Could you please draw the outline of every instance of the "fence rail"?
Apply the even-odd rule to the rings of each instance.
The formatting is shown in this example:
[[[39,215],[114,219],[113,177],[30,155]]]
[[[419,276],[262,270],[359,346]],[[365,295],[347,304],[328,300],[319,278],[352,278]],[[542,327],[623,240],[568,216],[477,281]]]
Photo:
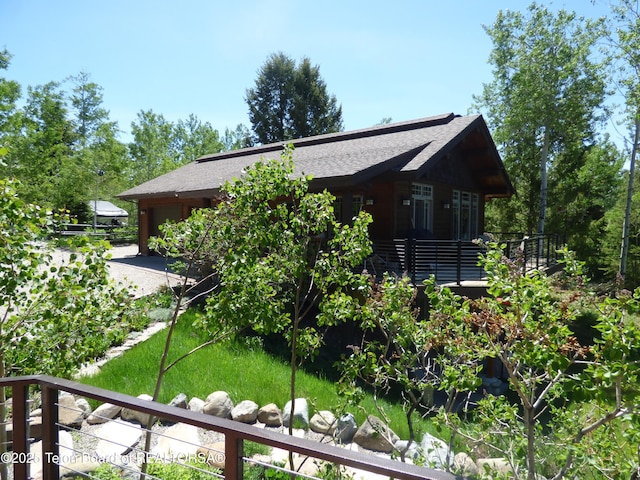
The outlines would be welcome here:
[[[137,225],[113,225],[95,224],[66,223],[61,225],[55,230],[55,235],[59,237],[66,237],[85,236],[103,238],[112,241],[137,240]]]
[[[365,267],[369,273],[378,276],[385,272],[391,272],[399,275],[408,274],[415,284],[433,275],[438,283],[453,283],[460,285],[464,282],[486,280],[486,273],[478,264],[483,248],[475,242],[458,240],[395,239],[388,241],[374,241],[373,249],[374,253],[367,261]],[[512,238],[503,242],[505,246],[505,257],[521,260],[524,272],[536,269],[548,268],[557,262],[557,250],[561,247],[558,235],[544,235],[540,236]]]
[[[233,480],[242,479],[244,464],[252,461],[244,456],[244,442],[249,441],[292,452],[330,463],[354,468],[401,480],[452,480],[461,478],[448,473],[358,452],[343,449],[332,445],[289,436],[281,433],[269,431],[250,425],[141,399],[63,379],[42,375],[0,379],[0,387],[10,387],[12,392],[13,410],[13,436],[12,440],[13,458],[32,458],[29,449],[29,410],[28,403],[30,387],[37,386],[41,391],[42,409],[42,480],[51,480],[60,478],[61,465],[55,460],[60,458],[60,446],[59,434],[61,427],[58,421],[59,392],[66,392],[89,399],[105,402],[149,414],[164,420],[183,423],[223,434],[225,447],[224,458],[224,474],[222,478]],[[16,461],[13,465],[14,479],[29,479],[29,463]]]

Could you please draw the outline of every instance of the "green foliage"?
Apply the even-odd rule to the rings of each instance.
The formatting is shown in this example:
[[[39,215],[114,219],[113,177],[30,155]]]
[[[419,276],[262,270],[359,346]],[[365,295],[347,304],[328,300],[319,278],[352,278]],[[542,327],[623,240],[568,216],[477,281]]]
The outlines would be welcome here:
[[[92,477],[98,480],[120,480],[123,478],[121,470],[116,468],[110,464],[106,463],[102,463],[91,473]]]
[[[220,470],[210,468],[205,462],[196,460],[185,463],[165,463],[160,461],[156,461],[149,463],[148,474],[164,480],[210,480],[213,474],[221,474]]]
[[[366,286],[364,278],[352,271],[371,251],[367,230],[371,218],[364,212],[354,219],[353,225],[342,225],[336,221],[333,211],[333,198],[328,192],[308,193],[308,177],[295,176],[291,150],[286,149],[280,161],[260,162],[246,170],[243,177],[223,187],[227,196],[216,209],[218,220],[218,252],[222,253],[215,266],[220,278],[220,291],[207,299],[206,326],[228,322],[250,327],[260,334],[281,333],[291,345],[292,393],[298,360],[314,356],[322,340],[321,329],[349,319],[353,307],[358,301],[354,293]],[[301,324],[315,305],[319,305],[320,313],[314,323]]]
[[[489,59],[494,68],[494,80],[484,86],[483,93],[475,98],[476,106],[486,111],[488,121],[512,182],[518,194],[507,202],[493,202],[489,209],[489,220],[498,231],[541,232],[540,227],[547,215],[546,191],[559,197],[573,184],[562,181],[560,172],[572,170],[562,165],[581,166],[585,161],[582,152],[595,141],[596,127],[603,118],[603,104],[606,92],[606,79],[604,65],[594,60],[594,50],[603,33],[603,22],[586,20],[564,10],[554,11],[533,2],[525,12],[510,10],[499,12],[495,22],[485,29],[495,45]]]
[[[52,252],[43,240],[45,235],[62,217],[51,212],[26,203],[17,197],[15,183],[4,179],[0,184],[0,231],[3,239],[0,246],[1,269],[0,274],[0,301],[4,308],[0,324],[0,338],[4,347],[1,360],[7,374],[47,373],[66,377],[82,362],[103,352],[118,336],[120,329],[116,326],[128,304],[126,291],[115,286],[109,278],[106,263],[106,244],[93,245],[80,241],[70,253],[68,262],[54,262]]]
[[[480,366],[486,358],[498,358],[507,373],[510,394],[503,396],[486,395],[478,401],[478,408],[466,413],[472,416],[474,423],[465,423],[462,418],[442,410],[442,418],[459,434],[478,445],[483,445],[492,456],[502,456],[529,478],[535,478],[536,473],[557,478],[571,477],[588,471],[617,472],[613,477],[628,476],[637,466],[637,459],[625,457],[626,467],[610,463],[613,456],[631,450],[621,434],[613,441],[611,435],[601,435],[600,431],[612,430],[637,436],[638,414],[636,400],[639,370],[637,345],[640,335],[637,324],[628,317],[639,309],[640,293],[599,300],[579,288],[585,283],[578,277],[573,291],[560,291],[554,288],[550,279],[541,274],[523,275],[517,261],[504,259],[497,245],[490,244],[482,263],[489,276],[488,297],[469,302],[431,284],[426,285],[432,308],[430,318],[442,320],[436,327],[443,333],[442,347],[447,357],[468,359],[465,363],[450,362],[445,370],[446,387],[470,392],[468,362]],[[598,332],[590,346],[579,344],[569,327],[585,308],[592,311],[594,327]],[[581,267],[565,252],[568,276],[575,279],[581,274]]]
[[[604,141],[601,145],[596,145],[559,162],[550,174],[549,182],[550,186],[549,203],[555,207],[549,209],[548,222],[548,230],[552,232],[562,232],[570,249],[584,262],[591,278],[602,278],[602,270],[612,257],[607,255],[606,216],[615,206],[622,190],[623,178],[621,172],[623,157],[614,145]],[[618,251],[612,258],[618,258],[620,233],[613,241]]]
[[[263,144],[272,143],[342,130],[342,111],[334,96],[327,93],[326,85],[320,76],[318,66],[312,66],[309,59],[305,57],[299,66],[282,52],[270,56],[259,71],[254,88],[247,89],[245,99],[249,107],[249,115],[256,141]]]
[[[221,140],[225,150],[236,150],[253,146],[253,140],[251,137],[251,133],[247,127],[242,124],[238,124],[235,130],[233,130],[226,128]]]
[[[351,354],[340,362],[342,373],[341,379],[338,385],[340,393],[352,404],[358,404],[364,395],[362,384],[372,387],[376,395],[387,396],[400,390],[405,408],[410,440],[414,440],[413,417],[433,407],[433,392],[439,385],[441,380],[440,373],[435,367],[435,357],[430,355],[438,334],[430,326],[428,321],[419,318],[419,311],[414,305],[416,291],[408,277],[399,278],[386,274],[381,284],[371,280],[369,293],[366,291],[364,304],[355,318],[361,322],[364,334],[359,346],[354,346]]]

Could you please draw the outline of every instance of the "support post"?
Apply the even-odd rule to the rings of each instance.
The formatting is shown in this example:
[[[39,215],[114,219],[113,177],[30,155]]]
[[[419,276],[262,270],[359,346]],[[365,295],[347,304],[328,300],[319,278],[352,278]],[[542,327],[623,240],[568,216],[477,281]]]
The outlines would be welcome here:
[[[59,458],[58,395],[58,390],[46,385],[42,385],[42,406],[43,416],[42,421],[43,425],[42,440],[42,454],[43,480],[59,480],[59,465],[56,460]]]
[[[241,480],[243,477],[243,457],[244,455],[243,440],[228,433],[225,433],[225,480]]]
[[[29,478],[29,462],[30,458],[28,445],[29,431],[28,384],[23,384],[12,387],[13,415],[12,446],[13,453],[12,458],[14,461],[13,465],[14,479],[24,478],[25,479]]]

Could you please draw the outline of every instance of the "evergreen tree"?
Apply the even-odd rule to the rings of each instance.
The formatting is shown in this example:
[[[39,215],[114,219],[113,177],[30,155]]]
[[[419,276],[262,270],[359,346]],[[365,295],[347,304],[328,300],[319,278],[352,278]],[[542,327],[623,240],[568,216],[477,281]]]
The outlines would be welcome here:
[[[299,66],[290,58],[281,52],[270,56],[259,71],[254,88],[247,89],[245,100],[249,107],[249,115],[256,141],[265,144],[313,135],[342,131],[342,111],[334,95],[328,94],[325,83],[320,76],[318,66],[311,66],[310,60],[305,57]]]

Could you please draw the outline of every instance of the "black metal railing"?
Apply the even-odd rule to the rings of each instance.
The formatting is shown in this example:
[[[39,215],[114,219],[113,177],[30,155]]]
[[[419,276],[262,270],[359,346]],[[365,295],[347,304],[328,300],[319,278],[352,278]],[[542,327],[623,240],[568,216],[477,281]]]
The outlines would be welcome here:
[[[416,284],[432,276],[441,284],[453,283],[459,285],[465,282],[486,280],[486,274],[479,264],[479,256],[484,249],[478,242],[458,240],[428,240],[403,238],[386,241],[374,241],[373,254],[366,262],[365,267],[369,273],[379,277],[384,271],[400,275],[407,274]],[[558,235],[544,235],[506,240],[502,242],[505,246],[505,254],[508,258],[521,260],[525,272],[535,269],[543,269],[554,265],[557,261],[557,252],[561,245]]]
[[[17,460],[34,458],[34,454],[29,451],[31,441],[29,433],[29,390],[38,387],[41,396],[42,420],[42,480],[58,480],[63,469],[57,459],[61,458],[59,434],[62,427],[59,422],[59,392],[67,392],[76,396],[108,403],[148,414],[165,421],[185,423],[210,431],[214,431],[224,435],[224,473],[211,476],[233,480],[242,479],[245,463],[252,463],[252,459],[244,456],[244,442],[248,441],[288,451],[329,463],[358,469],[401,480],[452,480],[461,478],[452,474],[376,456],[344,449],[333,445],[294,437],[234,421],[166,405],[50,376],[39,375],[23,377],[0,378],[0,387],[10,387],[12,394],[12,453],[9,457]],[[16,460],[13,464],[13,479],[29,479],[29,462]],[[304,478],[314,478],[304,474]]]

